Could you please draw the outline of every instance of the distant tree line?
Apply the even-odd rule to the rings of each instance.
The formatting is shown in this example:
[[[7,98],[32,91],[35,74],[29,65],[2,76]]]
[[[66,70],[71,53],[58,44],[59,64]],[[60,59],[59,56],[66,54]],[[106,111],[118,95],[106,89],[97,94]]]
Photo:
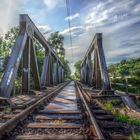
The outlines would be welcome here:
[[[108,68],[110,76],[115,78],[118,77],[130,76],[131,77],[140,77],[140,58],[135,58],[137,59],[126,60],[122,60],[120,63],[108,65],[110,66]]]
[[[74,75],[74,79],[79,80],[80,80],[80,68],[82,60],[78,60],[74,65],[75,70]]]
[[[113,64],[109,65],[108,70],[110,78],[111,78],[112,86],[115,89],[120,89],[124,91],[125,91],[125,87],[126,79],[127,77],[128,85],[128,90],[129,92],[140,93],[140,58],[135,58],[137,59],[123,60],[119,63],[115,64]],[[122,83],[122,85],[120,84],[118,83]]]

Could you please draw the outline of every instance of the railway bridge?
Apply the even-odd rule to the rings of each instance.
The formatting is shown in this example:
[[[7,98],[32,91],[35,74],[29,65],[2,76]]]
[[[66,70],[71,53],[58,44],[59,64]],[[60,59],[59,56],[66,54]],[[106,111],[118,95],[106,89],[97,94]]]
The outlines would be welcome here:
[[[132,133],[131,125],[127,125],[117,120],[112,112],[106,107],[107,101],[113,102],[114,108],[116,107],[125,108],[128,113],[135,116],[140,117],[140,110],[129,95],[123,95],[112,90],[107,69],[102,43],[102,33],[96,33],[82,61],[80,73],[80,81],[64,81],[64,66],[60,59],[41,33],[28,15],[20,15],[20,30],[6,67],[0,86],[0,107],[1,111],[0,116],[0,139],[15,140],[13,139],[22,140],[42,140],[67,139],[71,140],[92,139],[106,140],[113,139],[129,139],[129,137]],[[22,62],[22,94],[13,97],[11,95],[21,60]],[[45,49],[45,55],[43,63],[41,76],[39,76],[39,70],[37,61],[36,50],[34,45],[34,41],[38,41]],[[34,88],[31,89],[31,75],[34,83]]]

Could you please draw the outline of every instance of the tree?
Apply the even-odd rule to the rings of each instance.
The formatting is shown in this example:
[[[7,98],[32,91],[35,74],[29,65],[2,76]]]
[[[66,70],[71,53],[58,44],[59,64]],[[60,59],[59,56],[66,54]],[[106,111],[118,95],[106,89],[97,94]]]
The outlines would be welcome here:
[[[83,61],[80,60],[78,61],[74,64],[75,70],[75,71],[74,75],[75,79],[79,80],[80,78],[80,70],[81,62]]]
[[[56,33],[52,33],[50,37],[48,38],[48,42],[50,46],[54,49],[58,56],[61,60],[64,60],[65,54],[65,48],[64,50],[63,45],[64,37],[63,36],[58,33],[60,32],[54,32]]]
[[[35,48],[36,52],[37,61],[38,65],[39,73],[41,75],[43,63],[45,56],[45,48],[35,39],[34,38],[33,44]]]
[[[63,64],[64,64],[64,74],[65,80],[67,80],[71,79],[71,71],[69,65],[69,63],[66,59]]]
[[[109,67],[108,71],[110,76],[111,77],[115,78],[116,76],[115,71],[115,67],[112,63]]]
[[[68,61],[64,59],[65,55],[65,50],[63,46],[64,38],[63,36],[58,33],[60,32],[54,32],[56,33],[52,33],[50,37],[48,38],[48,42],[50,46],[54,49],[60,59],[64,65],[64,73],[66,81],[67,79],[71,79],[71,71],[69,66],[69,62]]]
[[[10,29],[5,35],[4,40],[6,41],[6,45],[11,49],[15,43],[16,41],[16,39],[18,35],[19,31],[19,27],[14,27]]]
[[[5,68],[7,64],[7,62],[9,58],[11,51],[12,48],[16,41],[17,35],[18,37],[19,27],[14,27],[12,28],[5,34],[4,38],[0,38],[0,53],[1,65],[2,69],[6,69]]]

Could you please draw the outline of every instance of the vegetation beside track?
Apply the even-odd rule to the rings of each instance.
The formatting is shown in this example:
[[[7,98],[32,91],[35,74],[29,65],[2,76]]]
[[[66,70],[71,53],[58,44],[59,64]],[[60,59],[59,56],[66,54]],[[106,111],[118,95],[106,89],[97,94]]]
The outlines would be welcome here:
[[[126,79],[127,77],[128,87],[128,92],[130,92],[140,94],[140,70],[139,72],[140,66],[140,58],[135,58],[137,59],[123,60],[121,62],[114,64],[109,65],[108,69],[110,77],[111,77],[111,80],[112,88],[116,90],[117,89],[124,91],[126,91],[126,87],[125,82],[126,84]]]
[[[130,135],[129,140],[140,140],[140,134],[133,132],[131,136]]]
[[[126,87],[125,82],[126,84],[126,79],[127,77],[128,85],[128,92],[130,92],[140,94],[140,70],[139,72],[140,66],[140,58],[134,58],[136,59],[124,60],[120,61],[120,62],[115,64],[111,64],[108,66],[108,70],[111,82],[112,87],[114,90],[118,90],[118,89],[122,91],[126,91]],[[81,79],[80,78],[80,66],[82,61],[80,60],[76,62],[74,66],[75,68],[75,72],[73,78],[77,80]]]
[[[104,104],[106,109],[112,112],[112,113],[116,119],[117,120],[121,122],[123,122],[133,125],[140,125],[140,120],[135,118],[133,118],[127,115],[127,113],[125,114],[120,113],[118,109],[117,110],[109,100],[108,102],[107,102]]]

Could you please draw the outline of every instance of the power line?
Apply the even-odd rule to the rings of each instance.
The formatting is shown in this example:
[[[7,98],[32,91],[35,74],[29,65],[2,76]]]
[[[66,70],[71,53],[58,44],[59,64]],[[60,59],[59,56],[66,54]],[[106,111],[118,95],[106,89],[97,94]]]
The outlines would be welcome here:
[[[73,47],[72,49],[73,44],[72,40],[71,27],[71,23],[70,18],[68,18],[68,21],[69,31],[70,43],[72,56],[72,63],[73,61]],[[71,17],[70,16],[70,12],[71,14],[70,7],[70,1],[68,0],[66,0],[66,5],[67,13],[67,17]]]

